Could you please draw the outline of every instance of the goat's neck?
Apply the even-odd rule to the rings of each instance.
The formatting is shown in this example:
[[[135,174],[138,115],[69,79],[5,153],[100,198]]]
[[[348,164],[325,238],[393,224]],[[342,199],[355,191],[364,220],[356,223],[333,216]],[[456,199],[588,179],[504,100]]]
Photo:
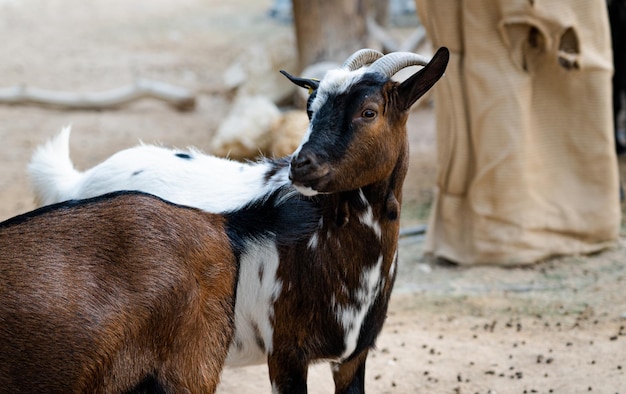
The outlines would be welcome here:
[[[356,220],[367,209],[371,208],[374,219],[378,221],[382,227],[384,236],[393,236],[385,241],[393,243],[397,242],[397,235],[399,228],[400,207],[402,199],[402,188],[408,166],[408,144],[404,143],[392,172],[387,178],[365,186],[359,189],[328,195],[322,203],[322,208],[325,221],[330,226],[334,225],[339,228],[346,226],[351,220]]]
[[[377,291],[381,297],[380,306],[386,305],[393,286],[396,271],[394,267],[397,261],[400,207],[402,199],[402,186],[407,172],[408,162],[408,147],[404,143],[393,171],[384,179],[356,190],[320,196],[320,205],[322,212],[317,234],[308,244],[309,248],[313,245],[317,246],[319,264],[323,265],[333,279],[333,294],[340,299],[342,289],[366,289],[369,278],[379,276],[380,286]],[[329,255],[334,259],[323,258]],[[343,301],[349,305],[348,300]]]

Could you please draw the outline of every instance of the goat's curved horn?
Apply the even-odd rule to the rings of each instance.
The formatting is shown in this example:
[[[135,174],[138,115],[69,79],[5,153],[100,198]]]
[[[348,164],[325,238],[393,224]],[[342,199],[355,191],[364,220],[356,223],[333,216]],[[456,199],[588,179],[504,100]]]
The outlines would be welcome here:
[[[375,61],[368,69],[369,72],[378,72],[390,78],[397,72],[406,67],[419,65],[424,66],[429,63],[430,59],[421,55],[409,52],[393,52],[395,53],[390,53]]]
[[[361,49],[352,54],[347,60],[343,63],[342,68],[352,71],[356,70],[365,65],[368,65],[379,59],[383,57],[383,53],[373,49]]]

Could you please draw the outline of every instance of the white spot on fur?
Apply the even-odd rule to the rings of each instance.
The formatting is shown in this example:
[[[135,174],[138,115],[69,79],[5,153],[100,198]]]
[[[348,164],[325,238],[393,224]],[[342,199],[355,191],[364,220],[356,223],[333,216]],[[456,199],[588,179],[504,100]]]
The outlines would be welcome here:
[[[374,219],[373,211],[371,206],[364,195],[361,189],[360,192],[360,197],[362,201],[366,206],[366,210],[359,215],[359,219],[362,224],[372,229],[372,230],[380,240],[382,234],[382,230],[379,222]]]
[[[328,99],[329,96],[339,94],[346,92],[349,88],[351,86],[361,79],[367,68],[363,67],[355,71],[349,71],[342,69],[329,70],[325,75],[318,88],[316,96],[312,103],[310,108],[313,113],[317,112],[324,104]]]
[[[294,184],[293,186],[294,186],[296,190],[305,196],[314,196],[320,193],[310,187],[307,187]]]
[[[394,254],[394,258],[390,268],[390,271],[388,276],[391,278],[394,276],[397,268],[398,258],[398,252],[396,249],[396,251]]]
[[[359,189],[359,198],[362,204],[366,205],[370,204],[369,203],[365,195],[364,194],[363,190],[360,187]]]
[[[349,357],[355,350],[363,321],[366,315],[380,290],[381,269],[384,256],[380,255],[375,265],[369,269],[364,269],[361,275],[360,286],[356,291],[357,300],[361,307],[354,305],[336,306],[336,316],[338,321],[344,329],[344,336],[345,350],[341,357],[343,359]]]
[[[248,243],[241,259],[239,278],[237,289],[237,301],[235,307],[235,338],[239,338],[239,344],[231,344],[226,361],[226,366],[241,366],[265,363],[273,348],[273,329],[271,321],[274,313],[273,304],[280,295],[282,288],[282,284],[276,277],[279,260],[278,251],[273,243],[266,241],[261,243]],[[258,334],[263,341],[266,349],[259,348],[256,340]],[[259,279],[259,271],[261,263],[263,274]]]
[[[309,240],[307,244],[308,248],[311,249],[316,249],[318,245],[318,234],[316,233],[314,233]]]

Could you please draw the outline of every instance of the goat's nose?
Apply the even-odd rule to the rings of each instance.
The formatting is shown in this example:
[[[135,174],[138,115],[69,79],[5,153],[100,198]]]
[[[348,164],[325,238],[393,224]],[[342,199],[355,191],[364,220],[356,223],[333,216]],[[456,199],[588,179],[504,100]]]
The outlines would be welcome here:
[[[309,151],[302,151],[296,156],[292,158],[290,171],[289,173],[289,177],[292,182],[304,182],[312,177],[315,178],[318,173],[320,168],[319,161],[316,155]]]
[[[292,169],[299,170],[303,170],[311,167],[315,167],[317,162],[316,158],[314,154],[310,152],[300,152],[297,156],[293,157],[291,161],[291,165]]]

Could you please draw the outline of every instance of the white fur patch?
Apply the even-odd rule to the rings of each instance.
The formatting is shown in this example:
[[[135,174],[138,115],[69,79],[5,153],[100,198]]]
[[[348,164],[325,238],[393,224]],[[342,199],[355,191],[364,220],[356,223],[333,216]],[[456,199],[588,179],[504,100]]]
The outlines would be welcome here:
[[[350,71],[342,69],[329,70],[321,81],[315,98],[311,104],[310,108],[313,113],[317,112],[328,99],[330,95],[340,94],[346,92],[349,88],[351,86],[361,79],[362,76],[368,68],[364,67],[354,71]]]
[[[269,242],[249,243],[241,259],[239,278],[237,289],[237,301],[235,305],[235,334],[226,361],[226,366],[241,366],[265,363],[273,348],[273,327],[271,323],[274,313],[273,305],[282,290],[282,283],[276,277],[279,261],[278,251],[273,243]],[[257,342],[258,334],[263,342],[265,349],[260,348]],[[262,277],[258,274],[262,269]]]
[[[294,186],[296,190],[305,196],[314,196],[320,193],[310,187],[300,186],[295,184],[292,186]]]
[[[314,233],[309,240],[307,244],[308,248],[311,249],[316,249],[318,245],[319,239],[319,237],[317,233]]]
[[[396,252],[394,254],[394,258],[390,268],[389,274],[389,278],[393,278],[396,272],[398,261],[398,252],[396,249]]]
[[[82,173],[75,170],[70,161],[68,148],[69,130],[64,130],[61,134],[39,150],[43,150],[46,154],[34,154],[29,168],[35,191],[42,204],[49,204],[71,199],[92,197],[119,190],[137,190],[153,194],[172,202],[183,205],[193,206],[209,212],[218,213],[239,209],[247,203],[290,183],[288,176],[288,166],[281,169],[266,182],[266,174],[272,167],[268,162],[244,163],[204,154],[196,150],[181,151],[150,145],[143,145],[117,152],[105,161]],[[189,155],[190,159],[176,157],[177,152]],[[36,182],[45,178],[47,182]]]
[[[366,204],[366,210],[359,215],[359,221],[364,225],[370,228],[376,235],[380,239],[382,235],[382,230],[379,222],[374,219],[373,211],[371,206],[364,195],[361,189],[360,192],[360,197],[363,203]]]
[[[363,321],[381,288],[381,269],[384,256],[380,255],[375,265],[368,269],[362,271],[360,282],[360,286],[357,290],[357,298],[361,306],[350,305],[342,306],[335,304],[336,312],[336,317],[338,321],[344,329],[344,336],[345,350],[341,357],[343,359],[349,357],[355,350]]]

